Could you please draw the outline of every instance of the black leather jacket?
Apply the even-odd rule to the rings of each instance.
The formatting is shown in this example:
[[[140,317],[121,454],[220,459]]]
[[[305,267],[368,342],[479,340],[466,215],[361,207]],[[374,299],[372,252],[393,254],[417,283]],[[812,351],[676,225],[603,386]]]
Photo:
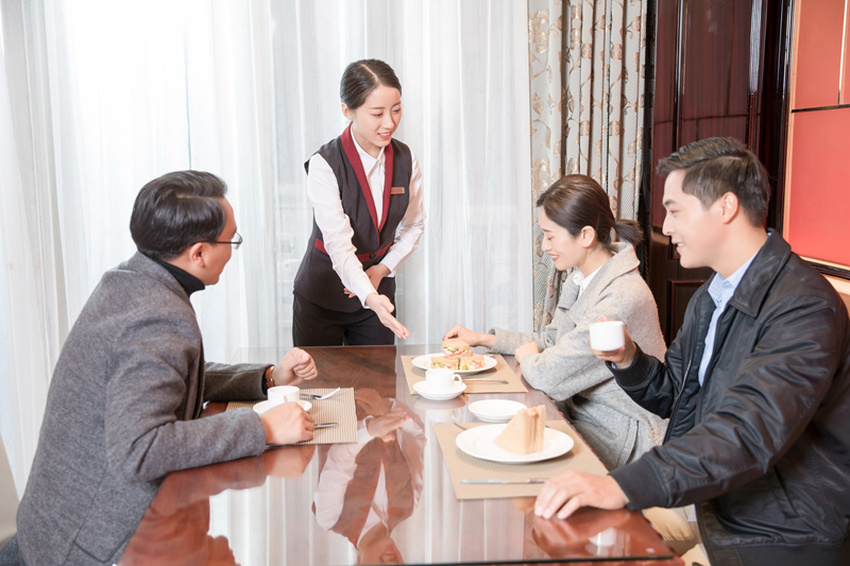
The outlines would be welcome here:
[[[829,283],[795,254],[779,235],[773,232],[750,266],[718,322],[714,349],[702,388],[697,381],[705,335],[715,306],[704,284],[689,303],[682,329],[666,354],[664,363],[641,352],[629,368],[612,370],[622,388],[640,405],[670,420],[664,445],[653,449],[638,460],[611,473],[629,497],[629,506],[638,509],[654,506],[672,507],[696,503],[701,534],[713,564],[850,564],[850,343],[850,323],[845,305]]]

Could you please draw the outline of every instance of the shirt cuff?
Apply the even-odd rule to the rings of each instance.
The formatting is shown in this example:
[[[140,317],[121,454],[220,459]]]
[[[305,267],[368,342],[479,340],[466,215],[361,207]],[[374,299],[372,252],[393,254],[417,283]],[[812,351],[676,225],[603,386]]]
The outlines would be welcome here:
[[[634,358],[629,366],[621,368],[610,362],[606,361],[605,364],[614,376],[618,384],[624,387],[633,387],[642,383],[650,373],[651,369],[652,358],[644,353],[636,343],[636,350]]]

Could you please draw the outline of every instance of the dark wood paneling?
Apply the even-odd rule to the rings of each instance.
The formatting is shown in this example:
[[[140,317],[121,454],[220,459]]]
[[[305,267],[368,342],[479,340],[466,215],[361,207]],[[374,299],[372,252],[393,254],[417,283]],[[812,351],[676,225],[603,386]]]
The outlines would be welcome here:
[[[653,173],[657,161],[690,142],[713,136],[732,136],[748,144],[766,166],[774,187],[782,187],[787,121],[787,66],[792,3],[781,0],[657,0],[648,12],[651,18],[647,92],[650,97],[650,151],[645,153],[644,200],[644,228],[648,236],[646,267],[649,283],[659,307],[659,317],[668,343],[674,337],[681,323],[689,294],[712,274],[708,269],[689,270],[681,268],[667,237],[662,234],[664,211],[662,204],[664,178]],[[771,204],[768,223],[780,229],[781,194]]]
[[[683,323],[685,311],[689,302],[695,293],[706,279],[698,280],[668,280],[668,292],[671,308],[669,312],[669,318],[667,322],[668,327],[679,329]],[[673,335],[670,340],[676,337]]]

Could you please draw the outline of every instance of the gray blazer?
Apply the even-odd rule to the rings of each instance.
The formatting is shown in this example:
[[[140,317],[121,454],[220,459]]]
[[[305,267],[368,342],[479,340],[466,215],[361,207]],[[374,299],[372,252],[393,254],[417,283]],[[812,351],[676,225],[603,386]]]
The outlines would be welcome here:
[[[157,490],[161,479],[169,472],[259,454],[265,447],[264,427],[258,415],[250,409],[241,409],[198,420],[204,400],[251,399],[263,398],[261,374],[266,365],[204,366],[202,340],[194,311],[183,287],[161,266],[138,252],[128,261],[105,273],[81,312],[64,345],[51,382],[37,450],[17,518],[19,547],[26,564],[110,564],[116,561]]]
[[[617,254],[603,265],[582,294],[578,297],[578,287],[570,276],[564,284],[560,300],[552,322],[540,331],[529,335],[497,329],[490,330],[495,334],[494,352],[511,353],[525,342],[536,342],[542,353],[525,356],[521,365],[523,375],[531,385],[551,396],[608,468],[613,469],[628,463],[662,441],[666,426],[666,421],[636,405],[616,383],[611,372],[591,352],[589,346],[589,325],[603,316],[623,321],[631,336],[644,350],[662,358],[666,349],[660,327],[654,298],[638,270],[639,262],[630,244],[614,244]]]

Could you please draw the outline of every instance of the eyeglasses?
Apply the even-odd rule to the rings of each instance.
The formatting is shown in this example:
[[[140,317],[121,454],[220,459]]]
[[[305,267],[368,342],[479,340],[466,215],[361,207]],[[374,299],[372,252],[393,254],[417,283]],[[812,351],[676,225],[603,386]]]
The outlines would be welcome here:
[[[234,237],[237,238],[233,241],[211,241],[208,243],[224,244],[228,244],[232,245],[235,249],[239,249],[239,248],[243,242],[243,237],[237,232],[235,232]]]

